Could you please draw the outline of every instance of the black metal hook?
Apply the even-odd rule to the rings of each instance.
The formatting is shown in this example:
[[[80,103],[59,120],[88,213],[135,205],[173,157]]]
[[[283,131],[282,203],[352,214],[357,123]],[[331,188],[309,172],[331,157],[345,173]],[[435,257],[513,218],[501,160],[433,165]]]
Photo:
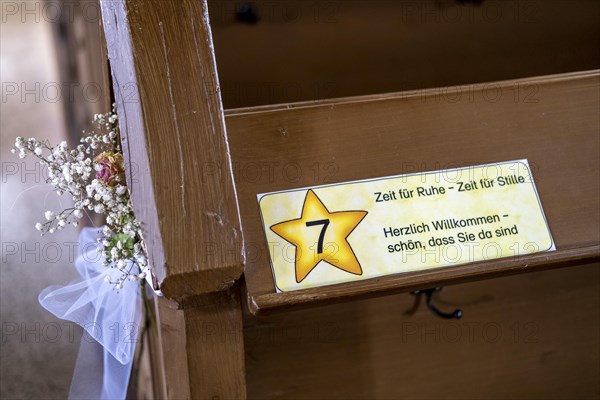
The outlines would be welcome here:
[[[237,21],[244,23],[251,24],[255,24],[259,21],[259,17],[258,10],[257,6],[249,2],[244,2],[236,7],[236,17]]]
[[[441,318],[446,319],[454,319],[452,318],[460,319],[463,314],[462,310],[457,309],[450,313],[443,312],[436,308],[432,303],[432,297],[434,292],[442,290],[442,287],[431,288],[433,289],[415,290],[409,294],[417,296],[415,305],[418,306],[418,303],[422,294],[425,294],[426,298],[426,304],[429,309],[436,315]]]

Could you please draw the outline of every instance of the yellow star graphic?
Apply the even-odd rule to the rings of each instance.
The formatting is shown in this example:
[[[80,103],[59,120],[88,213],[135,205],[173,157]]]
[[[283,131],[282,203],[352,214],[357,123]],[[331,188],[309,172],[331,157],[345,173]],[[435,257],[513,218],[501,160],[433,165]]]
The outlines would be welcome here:
[[[271,226],[270,229],[278,235],[295,246],[295,262],[296,282],[300,283],[318,265],[320,261],[324,261],[344,271],[358,275],[362,274],[361,266],[347,240],[350,234],[363,219],[367,215],[367,211],[343,211],[330,213],[325,206],[313,191],[309,190],[305,198],[301,218],[282,222]]]

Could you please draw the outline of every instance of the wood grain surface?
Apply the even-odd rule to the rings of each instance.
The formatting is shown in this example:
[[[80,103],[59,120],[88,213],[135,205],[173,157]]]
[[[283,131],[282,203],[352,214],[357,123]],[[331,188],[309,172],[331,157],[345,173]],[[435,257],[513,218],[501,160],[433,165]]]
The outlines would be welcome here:
[[[435,286],[538,269],[585,263],[598,258],[600,254],[599,136],[600,82],[598,72],[594,71],[463,87],[445,88],[273,107],[255,110],[250,108],[230,112],[226,118],[246,243],[247,262],[245,272],[249,305],[252,312],[269,309],[402,290]],[[557,249],[553,252],[419,272],[387,276],[375,279],[279,294],[275,292],[256,196],[260,193],[331,183],[519,159],[528,159]]]
[[[191,395],[191,399],[246,399],[246,377],[243,330],[242,309],[239,283],[228,290],[199,296],[195,299],[193,307],[188,307],[184,310],[186,317],[186,334],[188,338],[186,349],[188,356]]]
[[[188,0],[176,1],[107,0],[101,2],[102,10],[127,169],[127,178],[137,218],[141,221],[150,260],[162,291],[169,298],[180,299],[200,293],[222,290],[232,285],[243,271],[242,237],[233,179],[226,169],[211,169],[212,173],[201,173],[214,166],[227,166],[230,162],[221,102],[207,11],[205,2]],[[225,258],[212,249],[221,246],[232,250]]]
[[[435,316],[422,304],[413,316],[405,312],[413,307],[413,295],[400,294],[256,317],[248,313],[244,317],[248,399],[564,399],[597,399],[600,395],[600,344],[598,337],[600,326],[600,263],[587,266],[531,273],[446,287],[434,296],[434,303],[442,310],[462,309],[464,313],[462,320],[443,320]]]
[[[158,329],[151,332],[155,387],[154,398],[165,399],[246,399],[245,365],[242,311],[239,283],[231,288],[223,291],[195,296],[182,309],[180,304],[163,297],[155,298]]]

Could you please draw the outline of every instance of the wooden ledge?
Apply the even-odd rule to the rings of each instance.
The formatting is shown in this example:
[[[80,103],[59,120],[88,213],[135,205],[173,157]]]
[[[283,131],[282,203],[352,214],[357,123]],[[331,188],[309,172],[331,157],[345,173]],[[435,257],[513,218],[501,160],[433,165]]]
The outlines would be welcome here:
[[[234,110],[227,112],[226,120],[245,240],[246,256],[245,278],[249,308],[253,313],[345,299],[456,283],[548,268],[554,268],[597,260],[600,254],[600,158],[600,119],[600,75],[597,71],[525,79],[353,98]],[[557,248],[555,252],[536,254],[516,259],[510,258],[383,277],[362,281],[293,292],[276,294],[256,196],[260,193],[363,179],[519,159],[529,160],[542,204]]]
[[[532,77],[491,82],[482,82],[478,83],[412,90],[357,96],[333,98],[320,100],[266,105],[250,107],[233,108],[224,110],[225,117],[247,114],[260,113],[270,111],[283,111],[292,109],[307,108],[323,106],[336,106],[348,103],[357,103],[379,101],[384,100],[418,98],[432,98],[444,96],[450,99],[460,94],[467,94],[475,90],[486,89],[490,91],[497,87],[522,87],[540,84],[547,84],[553,81],[562,82],[596,76],[600,73],[600,69],[592,70]]]
[[[322,304],[351,299],[365,298],[412,291],[418,289],[431,288],[524,273],[556,268],[574,266],[596,262],[600,259],[600,245],[592,245],[588,247],[564,250],[548,253],[539,253],[527,256],[505,258],[430,270],[400,274],[341,284],[303,290],[280,293],[273,293],[254,296],[248,296],[248,308],[255,315],[281,309],[302,308],[309,305]]]

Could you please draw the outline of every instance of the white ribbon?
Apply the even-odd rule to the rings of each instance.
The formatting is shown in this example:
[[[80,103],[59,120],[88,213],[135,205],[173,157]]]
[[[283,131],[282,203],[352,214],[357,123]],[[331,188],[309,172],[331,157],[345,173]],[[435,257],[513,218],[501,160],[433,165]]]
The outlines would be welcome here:
[[[124,282],[124,287],[116,293],[113,285],[106,283],[103,278],[110,274],[112,282],[120,278],[121,273],[118,269],[105,267],[102,263],[102,254],[97,252],[98,244],[96,240],[99,236],[102,228],[84,228],[79,235],[78,256],[74,264],[81,278],[65,286],[52,286],[45,289],[39,294],[39,301],[42,306],[59,318],[71,321],[80,325],[84,329],[69,395],[69,399],[124,399],[126,395],[137,341],[141,329],[142,315],[142,300],[140,282]]]

